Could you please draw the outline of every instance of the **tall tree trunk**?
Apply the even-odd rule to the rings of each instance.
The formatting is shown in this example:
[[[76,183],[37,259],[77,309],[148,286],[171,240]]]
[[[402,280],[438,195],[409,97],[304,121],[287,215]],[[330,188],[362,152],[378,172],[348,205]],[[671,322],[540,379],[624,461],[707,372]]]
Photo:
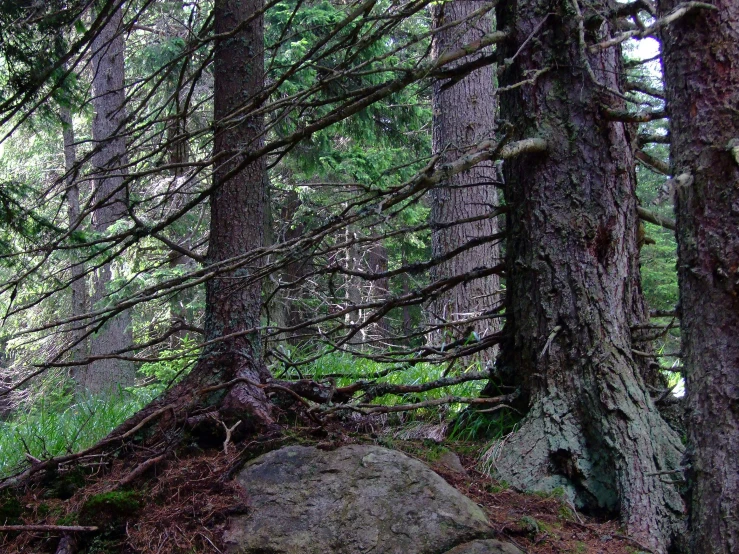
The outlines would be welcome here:
[[[174,166],[172,173],[174,190],[178,190],[186,178],[187,172],[187,166],[190,161],[190,150],[187,138],[188,107],[187,103],[188,91],[181,84],[191,76],[188,71],[172,92],[174,103],[173,118],[167,130],[168,163]],[[182,340],[188,335],[188,331],[180,328],[192,324],[193,315],[189,305],[193,300],[195,292],[192,288],[174,293],[169,299],[170,317],[170,322],[172,329],[179,329],[170,336],[169,345],[172,350],[181,346]],[[193,269],[193,260],[173,249],[169,255],[169,265],[171,269],[185,273]],[[172,207],[177,210],[184,201],[183,196],[177,192],[172,200]],[[186,248],[191,248],[191,244],[185,244],[187,238],[181,233],[173,239]],[[172,12],[177,13],[182,13],[183,8],[181,0],[172,4]],[[186,36],[178,36],[184,40]],[[172,37],[178,37],[177,33]]]
[[[690,552],[697,554],[739,553],[739,360],[739,110],[739,4],[734,0],[712,0],[715,11],[697,10],[674,23],[662,33],[667,105],[670,121],[672,172],[678,182],[676,207],[681,318],[682,358],[686,378],[688,435]],[[675,0],[660,0],[660,13],[667,14],[679,4]]]
[[[92,103],[95,113],[92,128],[93,141],[95,150],[92,157],[94,177],[94,199],[96,206],[93,216],[93,229],[104,234],[111,225],[126,215],[128,199],[124,184],[127,160],[126,145],[123,133],[125,124],[124,54],[123,11],[119,6],[108,22],[92,42],[93,96]],[[128,386],[134,383],[135,369],[132,363],[115,359],[103,359],[93,362],[78,372],[78,384],[89,392],[95,394],[110,392],[118,386]],[[131,313],[127,309],[108,320],[100,331],[91,340],[91,356],[105,356],[129,346],[133,343]],[[98,306],[110,302],[111,284],[114,274],[114,264],[107,263],[96,271],[93,277],[92,303]]]
[[[66,194],[69,229],[80,230],[80,211],[79,190],[76,178],[76,156],[75,139],[72,115],[68,106],[61,106],[59,114],[62,125],[66,181]],[[89,302],[85,276],[85,269],[84,264],[73,258],[71,269],[71,317],[80,316],[87,312]],[[87,357],[88,342],[84,336],[84,329],[78,329],[70,333],[70,342],[76,343],[71,352],[72,360],[81,360]],[[79,368],[75,368],[72,373],[76,377]],[[81,325],[76,323],[72,326]]]
[[[211,265],[240,256],[264,245],[265,212],[267,197],[264,158],[257,160],[234,174],[229,175],[240,163],[246,151],[252,151],[263,146],[264,121],[262,117],[248,117],[236,123],[229,120],[245,101],[262,90],[264,73],[263,15],[252,17],[262,9],[263,0],[217,0],[214,7],[216,36],[225,36],[215,43],[215,87],[214,94],[216,126],[214,156],[221,160],[214,173],[216,189],[211,198],[211,217],[209,247],[207,261]],[[194,370],[196,378],[222,381],[240,377],[258,382],[269,376],[263,365],[259,333],[252,330],[260,326],[261,282],[248,279],[255,268],[243,267],[214,278],[206,284],[205,341],[219,340],[204,349],[200,364]],[[222,409],[252,416],[257,424],[272,424],[270,404],[263,390],[245,383],[232,388],[222,404]]]
[[[492,137],[495,131],[496,99],[494,85],[494,65],[487,65],[476,70],[457,82],[441,81],[435,83],[433,91],[433,153],[440,156],[440,162],[449,162],[463,155],[466,149]],[[431,196],[432,253],[434,257],[442,256],[475,238],[494,235],[499,227],[494,217],[441,229],[435,228],[435,224],[444,224],[489,213],[497,207],[498,196],[495,184],[497,172],[493,162],[484,162],[473,168],[456,175],[433,190]],[[444,293],[430,305],[429,324],[451,323],[477,316],[495,306],[499,300],[499,276],[490,276],[459,285]],[[460,25],[437,32],[432,40],[432,56],[438,57],[491,32],[491,13],[473,17]],[[470,249],[435,267],[432,273],[434,280],[465,274],[484,264],[495,264],[500,255],[499,245],[489,242]],[[482,0],[454,0],[434,6],[434,27],[439,27],[454,21],[470,17],[472,13],[488,4]],[[471,327],[481,337],[498,330],[497,318],[463,325],[466,335]],[[453,329],[454,336],[449,338],[450,330],[432,334],[432,343],[448,342],[448,338],[461,339],[462,329]],[[483,51],[475,56],[489,55],[490,51]]]
[[[508,439],[495,465],[502,479],[524,489],[564,488],[582,508],[619,513],[629,533],[657,552],[665,552],[679,529],[684,504],[676,488],[657,473],[678,468],[681,455],[681,442],[654,407],[632,355],[630,324],[636,275],[634,269],[638,254],[634,161],[625,124],[604,119],[600,105],[608,102],[619,108],[620,99],[605,94],[590,78],[579,42],[578,11],[573,0],[507,0],[498,6],[498,24],[512,32],[499,60],[514,59],[501,76],[501,87],[516,84],[544,67],[549,69],[536,80],[501,94],[501,113],[512,122],[516,138],[539,136],[550,144],[547,155],[524,155],[504,163],[509,240],[506,248],[508,305],[503,359],[520,375],[530,409],[519,430]],[[601,84],[619,90],[621,70],[620,52],[614,48],[587,54],[587,62]],[[583,17],[595,16],[608,6],[597,1]],[[597,33],[609,33],[608,23],[602,20]]]
[[[351,225],[346,227],[345,234],[345,240],[350,244],[345,251],[345,259],[344,264],[346,268],[352,271],[358,271],[362,270],[362,255],[359,246],[354,242],[357,238],[357,228]],[[344,282],[344,289],[347,307],[356,306],[362,304],[363,298],[363,281],[360,277],[352,275],[346,275]],[[365,315],[363,309],[357,309],[346,314],[344,319],[347,327],[351,328],[357,326],[362,328],[348,341],[353,344],[362,344],[366,339],[367,328],[363,326]]]
[[[388,253],[383,241],[378,241],[368,246],[366,252],[366,262],[370,273],[383,273],[388,271]],[[389,292],[389,278],[383,278],[368,282],[367,301],[381,301],[387,299]],[[387,317],[383,317],[378,322],[371,325],[369,333],[373,340],[381,340],[390,336],[391,333],[390,322]]]
[[[298,219],[298,212],[302,203],[296,190],[292,187],[279,202],[279,221],[271,220],[271,226],[276,230],[276,242],[287,242],[301,237],[305,231],[305,224]],[[307,294],[303,286],[299,285],[294,288],[283,289],[276,294],[274,301],[269,308],[272,321],[277,327],[289,327],[297,325],[305,318],[300,300]],[[303,260],[297,260],[286,264],[278,276],[279,281],[283,283],[291,283],[297,281],[306,274],[309,269],[309,261]],[[294,338],[295,332],[286,332],[279,336],[289,344],[299,344],[302,340]]]

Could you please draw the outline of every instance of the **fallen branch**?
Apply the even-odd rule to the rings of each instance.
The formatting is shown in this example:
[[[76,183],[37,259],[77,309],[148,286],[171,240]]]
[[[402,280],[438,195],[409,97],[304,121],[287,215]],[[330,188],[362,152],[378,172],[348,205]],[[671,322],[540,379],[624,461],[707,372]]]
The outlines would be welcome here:
[[[380,383],[365,381],[360,381],[351,385],[337,389],[337,393],[341,393],[348,394],[360,391],[365,391],[367,396],[372,399],[389,394],[401,394],[418,393],[476,380],[486,380],[490,379],[490,372],[487,371],[465,373],[455,377],[443,377],[436,380],[414,385],[409,385],[386,383]]]
[[[372,404],[340,405],[332,407],[321,413],[327,414],[337,411],[346,410],[358,412],[365,415],[411,411],[423,408],[458,403],[472,405],[480,405],[501,404],[516,399],[520,393],[516,392],[508,395],[493,397],[467,397],[449,396],[416,403],[390,406]]]
[[[235,429],[241,424],[242,420],[238,420],[230,429],[222,420],[220,422],[224,429],[226,433],[226,437],[223,443],[224,454],[228,455],[228,447],[230,443],[232,434]]]
[[[129,485],[148,470],[166,457],[167,452],[162,454],[148,459],[139,465],[126,476],[113,486],[110,490],[113,491]]]
[[[83,532],[93,532],[98,531],[98,526],[76,526],[54,525],[32,524],[30,525],[4,525],[0,526],[0,532]]]

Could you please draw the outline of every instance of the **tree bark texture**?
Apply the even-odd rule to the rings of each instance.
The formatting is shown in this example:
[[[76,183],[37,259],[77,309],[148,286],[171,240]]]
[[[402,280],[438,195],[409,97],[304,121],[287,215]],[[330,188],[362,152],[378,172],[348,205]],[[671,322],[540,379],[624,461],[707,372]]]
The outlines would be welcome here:
[[[510,30],[511,38],[502,49],[499,60],[505,66],[500,87],[518,83],[544,67],[549,69],[534,81],[501,94],[501,112],[513,125],[514,139],[536,136],[546,139],[550,150],[545,154],[520,156],[504,163],[507,216],[507,316],[502,358],[518,375],[530,409],[520,428],[500,446],[496,467],[501,478],[522,489],[564,488],[585,509],[620,514],[628,532],[657,552],[665,552],[679,529],[684,506],[677,489],[656,473],[677,469],[682,454],[679,438],[663,420],[647,394],[637,361],[633,359],[630,329],[635,284],[638,280],[637,215],[634,163],[627,126],[601,117],[601,106],[606,103],[622,109],[622,101],[606,93],[590,79],[579,38],[578,12],[573,0],[507,0],[498,5],[498,26]],[[619,89],[622,70],[619,52],[616,48],[585,55],[596,79],[608,88]],[[606,21],[586,39],[596,41],[609,31]],[[584,17],[606,10],[607,6],[595,1]]]
[[[70,229],[81,231],[79,189],[76,179],[76,155],[75,138],[72,115],[68,106],[61,106],[59,115],[62,124],[65,165],[68,224]],[[71,317],[81,316],[87,312],[89,303],[84,264],[73,258],[71,269]],[[76,343],[71,352],[72,360],[81,360],[87,357],[88,341],[83,337],[85,329],[71,330],[69,337],[72,343]],[[77,369],[72,373],[76,377]],[[77,323],[72,326],[81,325]]]
[[[215,34],[223,37],[215,43],[215,87],[214,96],[216,125],[214,155],[219,160],[214,175],[216,188],[211,198],[211,217],[209,246],[207,262],[211,265],[241,256],[264,245],[265,210],[267,199],[264,159],[257,160],[234,173],[247,152],[260,148],[263,144],[264,123],[262,117],[244,117],[235,113],[241,106],[262,89],[264,72],[263,15],[256,16],[247,24],[243,23],[262,9],[263,0],[218,0],[215,4]],[[205,340],[210,341],[219,340],[204,350],[201,362],[195,370],[196,378],[212,371],[211,377],[221,381],[243,376],[257,383],[265,377],[266,369],[262,365],[259,332],[248,330],[260,327],[261,282],[250,279],[255,267],[244,267],[218,276],[206,284]],[[232,387],[221,408],[253,416],[260,423],[271,424],[270,405],[263,390],[246,384]]]
[[[433,154],[439,156],[439,164],[452,161],[465,154],[467,149],[493,137],[495,130],[496,100],[494,85],[494,65],[485,65],[454,83],[447,80],[436,81],[433,91]],[[431,191],[432,254],[437,258],[475,238],[493,235],[498,231],[498,222],[494,217],[438,229],[433,226],[491,213],[498,206],[497,171],[491,160],[458,174]],[[499,277],[495,275],[461,284],[444,293],[430,304],[429,324],[452,323],[478,316],[496,306],[499,301]],[[470,17],[472,13],[487,5],[484,1],[451,0],[434,6],[434,24],[436,28],[454,21],[470,18],[462,24],[437,32],[432,40],[432,56],[437,57],[492,32],[491,13]],[[498,243],[488,242],[470,249],[435,267],[431,274],[435,280],[465,274],[484,265],[495,265],[500,257]],[[464,329],[448,329],[432,335],[431,342],[437,344],[460,338],[471,328],[481,337],[498,330],[497,318],[462,325]],[[475,56],[491,55],[487,48]],[[462,61],[472,61],[472,56]]]
[[[124,57],[123,13],[120,6],[92,43],[93,94],[92,103],[95,113],[92,126],[94,149],[92,160],[94,176],[94,200],[96,204],[92,222],[94,230],[103,233],[127,213],[127,192],[124,183],[127,160],[126,146],[124,134],[125,122]],[[132,363],[109,358],[95,361],[77,372],[78,385],[94,395],[112,391],[118,386],[128,386],[134,384],[135,368]],[[130,346],[133,342],[131,312],[126,310],[109,319],[91,340],[91,356],[105,356]],[[92,304],[99,306],[111,302],[111,285],[116,269],[115,264],[106,263],[96,271],[93,277]]]
[[[734,0],[709,0],[716,10],[697,10],[680,19],[662,32],[667,105],[670,122],[672,172],[683,185],[677,187],[676,210],[683,366],[686,380],[688,436],[690,553],[734,553],[739,551],[739,131],[739,3]],[[659,7],[661,14],[669,13],[679,2],[660,0]]]

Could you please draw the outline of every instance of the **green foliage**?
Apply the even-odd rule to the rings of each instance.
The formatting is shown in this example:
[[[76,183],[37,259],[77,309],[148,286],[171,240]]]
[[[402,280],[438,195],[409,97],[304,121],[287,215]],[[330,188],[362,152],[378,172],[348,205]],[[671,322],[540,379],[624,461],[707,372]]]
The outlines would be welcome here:
[[[462,411],[454,420],[449,433],[450,439],[471,441],[482,440],[498,440],[512,432],[521,419],[520,415],[506,407],[491,413],[487,413],[469,408]]]
[[[418,385],[441,378],[446,367],[428,363],[421,363],[410,365],[384,364],[342,353],[326,353],[305,369],[305,373],[318,381],[330,377],[335,379],[337,386],[345,386],[362,379],[380,383],[388,383],[402,385]],[[431,390],[426,392],[397,395],[387,395],[373,399],[374,404],[393,405],[441,398],[452,395],[456,396],[477,397],[484,382],[472,381],[444,388]],[[439,409],[434,407],[432,410],[419,410],[417,414],[420,418],[428,415],[438,417]],[[459,404],[452,404],[447,408],[442,408],[442,412],[446,409],[451,414],[456,414],[466,406]],[[387,375],[377,378],[375,376],[389,369],[393,370]]]
[[[186,337],[181,340],[178,348],[161,350],[159,354],[160,361],[143,363],[138,372],[147,378],[148,385],[137,392],[139,398],[148,397],[152,399],[187,375],[195,364],[201,350],[196,347],[195,341]]]
[[[61,390],[55,395],[42,395],[32,405],[16,410],[8,421],[0,422],[0,476],[7,476],[22,469],[27,463],[26,453],[38,459],[43,459],[81,450],[94,444],[106,436],[116,427],[143,407],[149,399],[121,390],[109,397],[85,398],[74,401],[71,393]]]
[[[10,113],[36,99],[42,91],[54,91],[69,84],[62,65],[64,56],[71,47],[60,30],[71,27],[72,23],[81,19],[81,14],[90,4],[86,1],[47,0],[43,2],[27,0],[0,0],[0,114]],[[109,1],[103,5],[111,6],[116,3]]]
[[[7,490],[0,491],[0,524],[6,525],[11,524],[17,524],[21,523],[20,518],[23,512],[23,507],[19,500],[12,490],[5,489]]]

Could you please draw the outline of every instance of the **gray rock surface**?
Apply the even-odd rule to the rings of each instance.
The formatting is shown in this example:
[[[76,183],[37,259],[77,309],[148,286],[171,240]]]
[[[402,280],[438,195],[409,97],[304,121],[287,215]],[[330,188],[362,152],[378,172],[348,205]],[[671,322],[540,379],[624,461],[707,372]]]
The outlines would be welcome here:
[[[492,536],[492,530],[482,510],[422,463],[399,452],[370,445],[350,445],[331,451],[323,451],[312,447],[292,446],[271,452],[250,462],[236,478],[246,492],[250,508],[247,514],[233,518],[226,530],[224,537],[228,554],[442,554],[459,545]],[[462,550],[461,553],[478,554],[477,550]],[[503,549],[478,552],[508,552]]]
[[[460,545],[444,553],[445,554],[523,554],[522,551],[510,543],[508,543],[493,539],[486,540],[478,540]]]

